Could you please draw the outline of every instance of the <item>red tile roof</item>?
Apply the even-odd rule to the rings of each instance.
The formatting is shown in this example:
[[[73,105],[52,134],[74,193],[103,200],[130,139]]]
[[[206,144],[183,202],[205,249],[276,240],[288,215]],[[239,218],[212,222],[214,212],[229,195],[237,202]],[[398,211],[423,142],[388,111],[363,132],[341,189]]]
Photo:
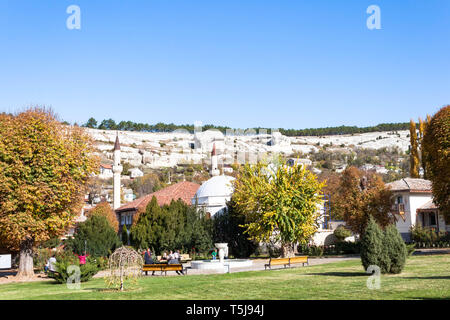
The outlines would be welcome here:
[[[116,208],[116,212],[131,211],[135,210],[144,209],[154,196],[155,196],[160,206],[167,205],[173,200],[177,201],[176,200],[180,199],[186,203],[190,205],[192,199],[200,186],[199,184],[187,181],[183,181],[170,186],[153,193],[147,195],[137,199],[122,206],[117,209]]]
[[[388,187],[393,191],[399,191],[420,192],[424,192],[431,193],[432,190],[431,181],[423,179],[411,178],[403,178],[405,179],[398,180],[387,184]]]
[[[102,167],[106,169],[112,169],[113,166],[109,164],[100,164],[100,167]]]

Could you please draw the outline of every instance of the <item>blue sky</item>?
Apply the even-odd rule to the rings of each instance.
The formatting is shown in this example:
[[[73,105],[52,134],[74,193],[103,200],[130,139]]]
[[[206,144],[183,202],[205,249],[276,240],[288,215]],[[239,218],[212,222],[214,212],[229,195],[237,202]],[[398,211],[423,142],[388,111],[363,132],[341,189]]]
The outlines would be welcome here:
[[[345,1],[229,0],[225,1],[173,0],[120,1],[78,0],[0,0],[0,111],[14,112],[30,105],[50,105],[65,121],[83,123],[91,116],[99,120],[111,118],[117,121],[192,123],[196,121],[243,128],[259,126],[275,128],[302,128],[347,125],[369,126],[384,122],[404,122],[431,114],[450,102],[450,0],[409,1],[351,0]],[[81,7],[81,30],[66,29],[66,8],[73,3]],[[381,30],[368,30],[366,8],[374,3],[381,8]]]

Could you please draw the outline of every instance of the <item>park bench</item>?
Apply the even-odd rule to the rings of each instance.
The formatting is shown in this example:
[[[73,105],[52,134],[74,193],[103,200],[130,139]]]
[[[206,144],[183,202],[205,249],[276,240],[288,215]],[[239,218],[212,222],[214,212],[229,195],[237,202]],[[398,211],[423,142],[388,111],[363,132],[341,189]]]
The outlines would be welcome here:
[[[295,264],[302,263],[304,267],[305,263],[309,265],[308,258],[308,256],[296,256],[298,257],[286,258],[270,258],[269,263],[264,265],[266,270],[268,266],[270,270],[272,266],[282,265],[286,268],[288,266],[290,267]]]
[[[187,274],[187,269],[183,269],[183,265],[181,264],[144,264],[142,270],[147,275],[149,271],[160,271],[162,275],[164,272],[166,276],[167,275],[167,271],[180,271],[184,273],[185,274]]]

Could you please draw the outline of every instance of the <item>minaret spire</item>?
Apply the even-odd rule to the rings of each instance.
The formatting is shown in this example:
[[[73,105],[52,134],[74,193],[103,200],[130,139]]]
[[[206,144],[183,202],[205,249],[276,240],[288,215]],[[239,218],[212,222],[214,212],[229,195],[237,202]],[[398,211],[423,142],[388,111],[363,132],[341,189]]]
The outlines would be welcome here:
[[[121,164],[121,155],[119,137],[117,132],[114,148],[114,159],[113,172],[114,176],[113,185],[113,209],[115,210],[120,207],[121,203],[121,173],[123,169],[122,165]]]
[[[211,170],[210,174],[213,176],[217,176],[221,173],[220,172],[218,169],[218,158],[216,152],[216,147],[214,142],[213,147],[211,154]]]

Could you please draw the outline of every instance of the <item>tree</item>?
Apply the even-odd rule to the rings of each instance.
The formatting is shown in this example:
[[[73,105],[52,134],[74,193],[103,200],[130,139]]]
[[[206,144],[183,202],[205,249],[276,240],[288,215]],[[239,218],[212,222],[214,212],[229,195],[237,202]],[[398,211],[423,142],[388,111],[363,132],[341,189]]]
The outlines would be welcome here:
[[[66,248],[80,255],[86,251],[89,255],[96,257],[102,257],[109,256],[120,244],[118,236],[115,230],[110,225],[106,217],[98,215],[92,215],[84,222],[78,224],[75,231],[74,237],[66,240]]]
[[[200,251],[207,250],[212,247],[212,231],[211,224],[202,212],[193,207],[186,204],[181,200],[171,202],[170,205],[159,206],[156,197],[153,197],[144,212],[140,213],[135,224],[131,227],[131,242],[136,249],[151,248],[158,254],[165,250],[188,249],[195,248]]]
[[[439,208],[441,213],[446,217],[446,221],[450,221],[450,105],[442,108],[431,118],[426,127],[423,140],[423,145],[425,153],[425,164],[428,178],[432,183],[433,200]]]
[[[402,271],[406,262],[407,253],[407,249],[405,244],[400,234],[395,225],[391,224],[392,225],[387,226],[384,233],[383,246],[386,251],[389,258],[389,267],[386,272],[397,274]]]
[[[369,216],[367,227],[361,239],[361,259],[364,270],[367,270],[369,266],[378,266],[381,270],[380,262],[380,258],[383,254],[383,232],[376,222],[373,217]]]
[[[410,122],[410,142],[411,146],[410,153],[410,176],[413,178],[418,178],[419,176],[419,158],[418,143],[418,139],[416,129],[416,124],[412,119]]]
[[[231,200],[227,205],[227,211],[221,214],[217,214],[214,218],[214,242],[222,243],[223,242],[228,243],[229,248],[232,255],[237,258],[241,258],[248,257],[255,252],[259,245],[255,241],[249,240],[245,232],[246,228],[242,226],[245,224],[245,216],[236,212],[235,208],[236,204]]]
[[[53,237],[61,235],[72,224],[74,219],[80,212],[83,201],[85,186],[90,174],[96,171],[98,167],[98,160],[92,156],[93,148],[91,139],[81,128],[66,126],[60,123],[52,112],[43,108],[34,108],[15,115],[0,114],[0,240],[13,250],[20,250],[20,257],[18,277],[27,277],[33,275],[33,250],[36,245]]]
[[[380,176],[373,172],[366,172],[354,167],[348,167],[342,174],[339,186],[333,197],[333,209],[337,215],[343,217],[347,227],[355,233],[361,235],[363,234],[370,216],[374,218],[377,223],[384,227],[391,223],[393,218],[390,214],[393,199],[392,193],[385,185]]]
[[[121,238],[123,245],[129,245],[129,238],[128,231],[126,225],[123,225],[122,232],[122,236],[121,234],[122,240]]]
[[[92,116],[87,122],[87,123],[83,125],[84,127],[93,128],[97,128],[97,122]]]
[[[102,216],[106,218],[109,224],[114,230],[117,233],[119,229],[119,223],[117,219],[117,217],[115,213],[107,202],[102,202],[98,204],[98,205],[88,212],[87,217],[94,216],[94,215],[98,216]]]
[[[264,163],[260,162],[255,165],[247,164],[241,167],[234,184],[235,190],[231,199],[236,203],[236,210],[245,216],[245,222],[246,232],[251,240],[266,242],[275,241],[281,243],[284,257],[293,255],[293,244],[298,243],[307,243],[317,230],[318,226],[317,220],[320,214],[318,209],[322,201],[321,191],[324,185],[317,180],[316,176],[299,164],[289,167],[282,165],[274,168]]]

